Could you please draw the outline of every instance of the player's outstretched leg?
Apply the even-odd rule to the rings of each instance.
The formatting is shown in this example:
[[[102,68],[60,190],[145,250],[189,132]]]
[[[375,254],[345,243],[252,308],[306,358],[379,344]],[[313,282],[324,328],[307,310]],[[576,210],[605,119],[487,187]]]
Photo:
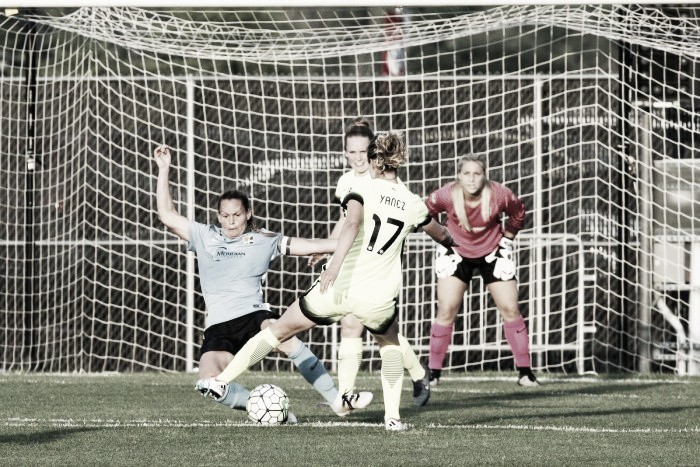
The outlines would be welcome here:
[[[233,409],[240,410],[246,410],[246,406],[249,392],[246,388],[236,383],[227,384],[212,378],[198,380],[195,386],[195,390],[206,396],[212,397],[215,401]]]
[[[264,329],[250,339],[234,357],[228,365],[216,378],[216,380],[229,383],[236,378],[251,366],[259,362],[275,349],[281,343],[273,334],[269,327]]]
[[[294,337],[279,345],[279,350],[287,354],[303,376],[329,404],[335,400],[339,392],[324,365],[320,362],[318,358],[302,341]]]

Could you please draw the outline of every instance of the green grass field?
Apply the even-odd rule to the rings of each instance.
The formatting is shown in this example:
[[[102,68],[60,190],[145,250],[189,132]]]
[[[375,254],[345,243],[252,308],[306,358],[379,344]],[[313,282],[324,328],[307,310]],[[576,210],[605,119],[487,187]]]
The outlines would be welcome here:
[[[197,394],[193,389],[194,375],[148,373],[105,375],[0,374],[0,464],[15,466],[44,465],[319,465],[577,465],[700,465],[700,378],[648,377],[570,377],[545,375],[540,388],[522,388],[516,385],[514,374],[447,374],[425,408],[413,407],[407,380],[402,405],[402,419],[412,425],[407,432],[386,433],[382,421],[383,410],[379,376],[362,374],[357,384],[375,392],[375,402],[367,409],[355,412],[346,419],[337,418],[327,407],[319,407],[320,398],[297,374],[252,373],[239,380],[250,388],[264,381],[283,386],[301,423],[293,426],[259,427],[246,422],[245,413],[228,409]]]

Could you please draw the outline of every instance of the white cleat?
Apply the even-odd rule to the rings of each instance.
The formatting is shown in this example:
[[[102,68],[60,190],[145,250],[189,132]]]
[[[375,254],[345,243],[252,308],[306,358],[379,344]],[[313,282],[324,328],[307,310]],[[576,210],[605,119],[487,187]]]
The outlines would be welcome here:
[[[518,385],[525,387],[535,387],[540,386],[540,384],[534,374],[530,373],[531,374],[526,374],[522,376],[518,379]]]
[[[391,418],[393,419],[388,419],[385,423],[385,427],[386,431],[390,431],[395,432],[400,431],[404,431],[408,429],[408,425],[401,422],[400,420]]]
[[[214,378],[199,379],[195,385],[195,390],[196,390],[206,397],[208,396],[212,398],[217,401],[223,399],[228,391],[228,384],[222,381],[218,380]]]
[[[298,423],[298,419],[295,414],[291,413],[293,412],[288,412],[287,419],[285,422],[285,424],[292,425],[292,424],[296,424]]]
[[[353,409],[363,409],[370,405],[373,399],[373,393],[364,391],[357,393],[347,393],[341,394],[339,393],[334,402],[330,406],[332,409],[338,416],[343,417],[347,416]]]

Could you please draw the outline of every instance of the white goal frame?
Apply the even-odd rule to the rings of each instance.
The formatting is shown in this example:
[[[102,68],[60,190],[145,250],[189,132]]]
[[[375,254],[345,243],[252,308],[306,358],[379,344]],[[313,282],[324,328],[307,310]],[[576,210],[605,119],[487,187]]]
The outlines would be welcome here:
[[[193,370],[205,313],[194,257],[154,217],[151,145],[165,141],[178,154],[171,181],[176,207],[189,218],[211,222],[212,200],[231,185],[250,193],[260,225],[295,236],[326,236],[337,216],[331,193],[345,166],[341,141],[344,125],[355,116],[367,116],[376,130],[401,130],[412,152],[401,176],[411,190],[424,196],[453,179],[456,163],[467,151],[485,155],[489,177],[508,186],[525,201],[529,214],[517,241],[521,308],[530,328],[533,363],[536,370],[587,373],[618,371],[700,373],[700,199],[690,187],[700,182],[698,145],[700,92],[694,73],[700,65],[700,8],[686,5],[645,7],[627,2],[598,4],[487,2],[408,8],[360,7],[300,9],[262,2],[243,9],[205,2],[200,11],[159,2],[114,8],[6,9],[0,12],[0,106],[0,151],[8,163],[1,168],[0,210],[8,221],[1,243],[4,291],[0,298],[0,353],[8,370],[76,371]],[[477,277],[470,286],[457,321],[445,370],[512,369],[512,356],[504,340],[499,315]],[[401,304],[403,333],[425,359],[436,305],[431,244],[417,235],[408,240]],[[316,274],[295,258],[282,257],[274,263],[265,288],[274,311],[282,311]],[[339,338],[337,327],[310,330],[306,341],[326,364],[333,366]],[[367,337],[365,361],[370,370],[379,365],[375,345]],[[273,357],[261,369],[288,370],[288,361]]]

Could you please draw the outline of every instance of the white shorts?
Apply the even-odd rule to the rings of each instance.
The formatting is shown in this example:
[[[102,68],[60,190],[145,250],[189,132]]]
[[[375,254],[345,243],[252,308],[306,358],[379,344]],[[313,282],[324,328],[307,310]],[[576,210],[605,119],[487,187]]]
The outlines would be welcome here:
[[[364,301],[360,299],[336,292],[332,288],[321,294],[320,289],[320,284],[317,280],[308,291],[298,300],[302,313],[312,321],[318,324],[331,324],[339,321],[348,314],[355,316],[369,331],[375,334],[384,334],[394,321],[398,313],[396,298],[384,304],[377,304]]]

